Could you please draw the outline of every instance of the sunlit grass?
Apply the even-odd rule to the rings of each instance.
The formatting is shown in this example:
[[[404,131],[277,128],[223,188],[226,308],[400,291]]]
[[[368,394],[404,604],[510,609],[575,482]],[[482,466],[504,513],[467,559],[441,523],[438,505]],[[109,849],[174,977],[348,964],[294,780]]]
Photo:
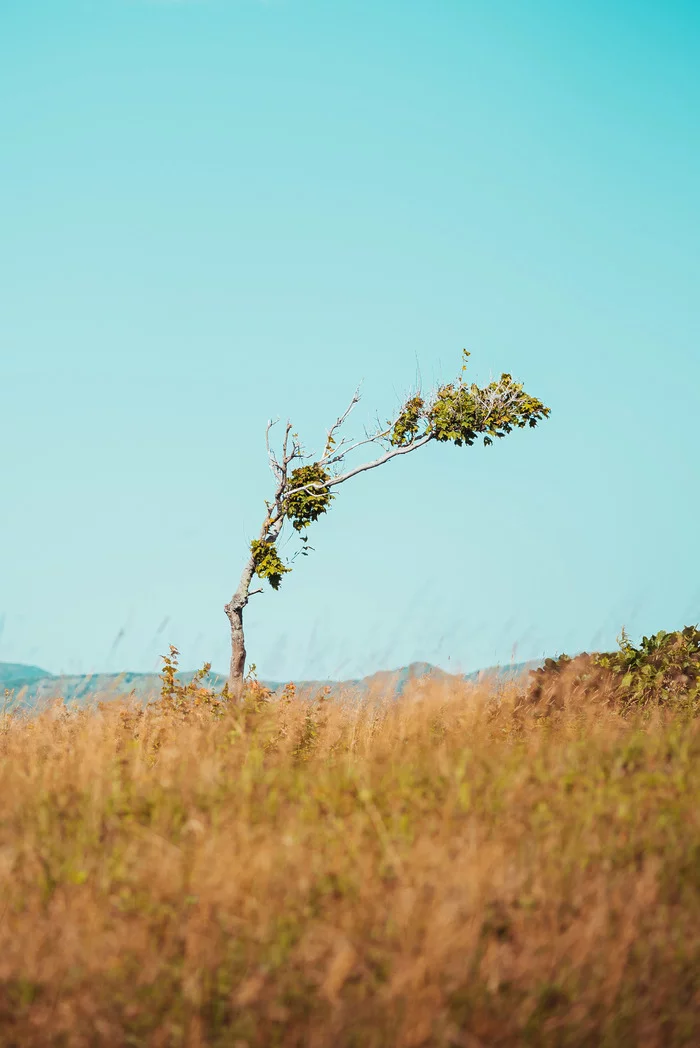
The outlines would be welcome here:
[[[34,719],[6,718],[0,738],[0,1045],[339,1046],[668,1046],[700,1044],[700,731],[691,715],[647,709],[639,721],[589,700],[549,713],[522,702],[516,686],[498,695],[466,685],[417,684],[398,702],[303,704],[291,693],[277,703],[250,700],[235,710],[196,699],[142,710],[113,704],[90,712],[67,713],[58,707]]]

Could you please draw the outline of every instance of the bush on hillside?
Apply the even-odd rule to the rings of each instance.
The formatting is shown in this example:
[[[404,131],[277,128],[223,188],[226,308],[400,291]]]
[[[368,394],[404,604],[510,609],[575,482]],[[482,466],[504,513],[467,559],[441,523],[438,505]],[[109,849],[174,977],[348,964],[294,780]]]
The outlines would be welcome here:
[[[617,651],[609,653],[583,653],[573,658],[563,655],[556,659],[548,658],[540,669],[532,671],[528,697],[531,703],[544,705],[548,708],[558,708],[573,700],[589,700],[595,695],[596,701],[615,706],[623,712],[647,708],[651,705],[659,705],[696,713],[700,707],[700,629],[688,625],[682,630],[671,632],[661,631],[650,637],[644,637],[638,647],[634,647],[623,628]]]

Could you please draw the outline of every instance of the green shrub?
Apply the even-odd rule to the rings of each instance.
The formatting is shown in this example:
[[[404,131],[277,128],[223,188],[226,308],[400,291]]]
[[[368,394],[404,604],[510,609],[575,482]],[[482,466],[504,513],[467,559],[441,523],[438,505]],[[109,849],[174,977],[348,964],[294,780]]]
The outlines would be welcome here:
[[[556,659],[547,659],[543,667],[532,672],[528,696],[531,703],[542,703],[548,707],[558,707],[575,697],[586,700],[595,694],[597,701],[617,706],[623,711],[644,709],[654,706],[664,706],[696,713],[700,705],[700,631],[692,625],[673,632],[660,631],[651,637],[644,636],[638,648],[633,645],[624,629],[619,639],[619,650],[608,653],[583,653],[573,658],[563,655]]]

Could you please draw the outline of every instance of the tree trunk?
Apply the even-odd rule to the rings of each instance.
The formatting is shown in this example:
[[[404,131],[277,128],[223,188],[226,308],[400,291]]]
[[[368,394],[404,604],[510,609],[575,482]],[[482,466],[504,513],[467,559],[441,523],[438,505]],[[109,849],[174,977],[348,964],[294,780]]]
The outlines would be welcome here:
[[[251,581],[255,570],[254,558],[251,556],[245,566],[237,589],[230,601],[224,608],[230,623],[231,637],[231,656],[228,683],[229,700],[239,702],[242,696],[244,680],[246,653],[243,624],[243,610],[248,601]]]
[[[225,609],[230,622],[231,636],[231,655],[228,682],[228,691],[231,701],[239,702],[242,696],[244,678],[246,653],[243,624],[243,606],[238,606],[233,600]]]

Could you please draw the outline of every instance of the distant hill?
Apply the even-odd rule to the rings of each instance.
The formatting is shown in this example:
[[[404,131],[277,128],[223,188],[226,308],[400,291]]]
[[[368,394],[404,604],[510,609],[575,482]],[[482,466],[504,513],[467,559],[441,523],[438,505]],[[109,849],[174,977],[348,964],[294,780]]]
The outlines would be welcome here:
[[[0,663],[0,689],[13,689],[33,684],[40,680],[47,680],[52,678],[52,674],[45,670],[36,666],[13,663]]]
[[[145,702],[158,696],[161,684],[158,673],[125,672],[118,674],[54,675],[39,667],[13,663],[0,663],[0,692],[7,688],[13,692],[18,707],[29,710],[42,707],[47,702],[57,698],[83,705],[98,694],[103,701],[130,695]],[[296,682],[298,694],[308,696],[314,694],[328,686],[330,697],[354,692],[359,696],[369,693],[400,696],[410,681],[426,677],[437,680],[454,678],[475,681],[485,677],[495,677],[502,680],[516,678],[542,664],[540,660],[504,666],[496,666],[464,675],[452,674],[428,663],[418,662],[393,670],[381,670],[365,677],[341,681],[327,680],[309,680]],[[219,690],[226,680],[222,675],[211,673],[206,683]],[[278,692],[285,686],[284,682],[262,681],[273,693]],[[192,678],[192,673],[178,673],[179,678],[186,681]]]

